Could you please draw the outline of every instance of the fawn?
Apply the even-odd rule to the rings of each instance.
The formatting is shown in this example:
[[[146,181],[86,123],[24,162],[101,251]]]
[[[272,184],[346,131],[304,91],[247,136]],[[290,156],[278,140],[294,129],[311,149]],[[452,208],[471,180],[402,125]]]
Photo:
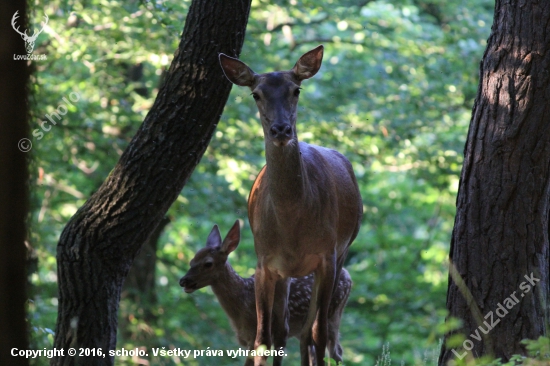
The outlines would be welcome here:
[[[206,246],[198,251],[190,263],[190,269],[180,280],[180,285],[186,293],[191,293],[200,288],[211,286],[213,291],[230,321],[232,327],[236,334],[239,344],[253,351],[257,325],[255,300],[254,277],[243,278],[236,273],[228,261],[228,255],[236,249],[240,240],[240,227],[238,219],[223,240],[217,225],[213,227],[206,242]],[[289,337],[299,337],[306,319],[308,311],[313,282],[313,275],[300,278],[291,278],[288,305],[289,313]],[[339,327],[342,314],[350,293],[352,283],[349,273],[343,268],[329,308],[329,356],[337,361],[342,361],[342,348],[339,342]],[[252,359],[248,358],[245,365],[253,365]]]

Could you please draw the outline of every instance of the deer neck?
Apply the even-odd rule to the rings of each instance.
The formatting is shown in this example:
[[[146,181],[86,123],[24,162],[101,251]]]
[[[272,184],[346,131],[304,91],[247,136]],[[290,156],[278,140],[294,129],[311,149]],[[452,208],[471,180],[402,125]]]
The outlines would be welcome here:
[[[243,313],[243,308],[247,306],[245,299],[251,297],[246,294],[248,292],[252,292],[252,299],[254,295],[254,286],[252,278],[245,279],[238,275],[234,270],[230,264],[226,261],[223,271],[219,274],[218,278],[211,286],[213,291],[224,310],[231,319],[238,319],[239,315]]]
[[[273,143],[266,141],[266,172],[269,183],[269,193],[272,199],[275,203],[296,202],[301,199],[304,192],[304,188],[305,176],[303,172],[303,164],[298,141],[297,139],[282,147],[273,146]]]

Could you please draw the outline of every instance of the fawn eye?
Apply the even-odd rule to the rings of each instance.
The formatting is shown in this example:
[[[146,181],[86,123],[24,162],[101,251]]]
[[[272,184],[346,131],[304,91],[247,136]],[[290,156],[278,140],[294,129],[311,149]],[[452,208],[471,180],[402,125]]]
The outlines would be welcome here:
[[[294,92],[294,96],[298,97],[300,94],[300,88],[297,88]]]
[[[205,263],[204,264],[204,268],[210,268],[214,265],[213,264],[212,262],[207,262]]]
[[[260,96],[257,94],[256,93],[252,93],[252,95],[255,101],[256,99],[256,101],[260,100]]]

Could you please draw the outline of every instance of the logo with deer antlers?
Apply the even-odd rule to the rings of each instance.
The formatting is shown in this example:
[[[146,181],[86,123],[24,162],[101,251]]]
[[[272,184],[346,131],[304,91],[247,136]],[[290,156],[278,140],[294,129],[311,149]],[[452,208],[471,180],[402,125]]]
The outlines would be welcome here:
[[[35,42],[38,36],[44,29],[47,24],[49,19],[47,15],[44,15],[45,21],[42,26],[42,27],[39,31],[35,30],[32,36],[27,35],[27,30],[24,32],[19,31],[19,26],[16,26],[16,21],[18,17],[18,11],[16,11],[12,18],[11,24],[14,30],[21,35],[23,40],[24,40],[26,49],[28,54],[31,54],[33,51],[35,46]]]

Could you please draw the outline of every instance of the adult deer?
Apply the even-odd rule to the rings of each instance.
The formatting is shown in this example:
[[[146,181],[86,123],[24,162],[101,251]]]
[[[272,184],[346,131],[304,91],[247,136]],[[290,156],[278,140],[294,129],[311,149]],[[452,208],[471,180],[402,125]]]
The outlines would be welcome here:
[[[253,351],[257,325],[254,285],[254,278],[243,278],[238,275],[227,260],[229,254],[237,248],[240,240],[240,229],[238,220],[229,231],[222,243],[218,227],[214,226],[209,235],[205,247],[198,251],[191,261],[189,271],[180,280],[180,284],[186,293],[191,293],[200,288],[211,286],[213,291],[230,321],[231,325],[237,336],[239,344]],[[348,272],[343,268],[329,308],[328,318],[329,328],[329,341],[328,345],[330,357],[338,361],[342,361],[342,349],[339,342],[339,327],[342,314],[350,293],[352,282]],[[302,331],[307,315],[313,282],[313,275],[305,277],[291,279],[289,295],[289,337],[298,337]],[[253,365],[252,359],[248,358],[244,366]]]
[[[255,289],[257,313],[257,332],[254,347],[264,345],[269,349],[272,343],[271,336],[283,338],[288,332],[288,297],[289,277],[302,277],[314,272],[315,278],[307,320],[300,344],[302,365],[309,365],[310,345],[314,344],[317,365],[324,365],[324,358],[328,335],[327,315],[331,298],[350,245],[358,233],[362,216],[362,202],[351,164],[345,157],[336,151],[298,141],[296,129],[297,106],[301,82],[315,75],[321,66],[323,50],[322,45],[303,55],[290,71],[257,74],[239,60],[220,54],[220,63],[227,78],[236,85],[250,87],[258,108],[264,134],[266,157],[266,164],[257,177],[250,194],[248,203],[249,219],[253,231],[255,248],[258,259],[255,275]],[[254,365],[264,365],[267,357],[256,357]]]

